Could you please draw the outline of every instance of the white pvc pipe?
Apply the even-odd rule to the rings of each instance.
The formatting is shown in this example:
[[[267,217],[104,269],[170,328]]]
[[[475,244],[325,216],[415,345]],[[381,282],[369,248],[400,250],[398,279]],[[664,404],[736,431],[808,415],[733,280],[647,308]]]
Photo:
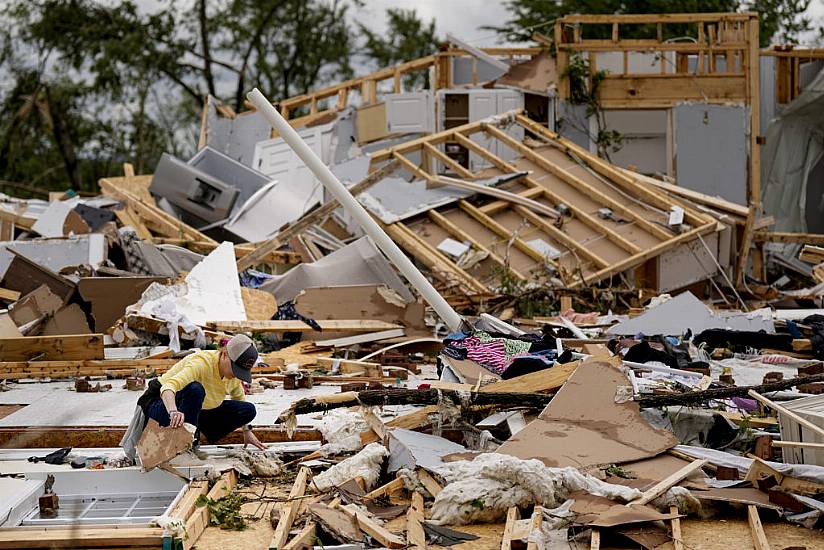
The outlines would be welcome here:
[[[265,118],[332,195],[358,223],[363,230],[376,244],[448,326],[453,331],[459,330],[463,324],[463,319],[446,301],[391,238],[387,235],[353,196],[280,114],[259,90],[256,88],[247,94],[247,98]]]

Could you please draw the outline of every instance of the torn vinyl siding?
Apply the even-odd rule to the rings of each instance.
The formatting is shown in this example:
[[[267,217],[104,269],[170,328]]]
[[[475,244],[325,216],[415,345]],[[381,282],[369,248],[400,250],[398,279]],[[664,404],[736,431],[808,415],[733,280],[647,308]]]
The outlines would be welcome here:
[[[748,109],[743,106],[727,106],[696,103],[682,103],[672,109],[675,158],[675,175],[679,185],[711,196],[718,196],[743,205],[747,204],[748,147],[747,127],[748,123]]]

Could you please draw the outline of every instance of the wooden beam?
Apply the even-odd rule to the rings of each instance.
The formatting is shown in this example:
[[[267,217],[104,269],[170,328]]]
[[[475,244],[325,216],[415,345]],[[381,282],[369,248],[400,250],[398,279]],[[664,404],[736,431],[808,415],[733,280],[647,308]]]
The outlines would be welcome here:
[[[284,320],[274,320],[270,321],[210,321],[205,324],[211,329],[224,332],[242,332],[282,334],[288,332],[315,332],[313,328],[302,321]],[[375,320],[365,319],[357,319],[355,320],[318,320],[318,324],[324,332],[373,332],[403,328],[402,325]]]
[[[183,247],[196,252],[207,254],[217,248],[218,244],[199,241],[191,241],[186,239],[167,237],[153,237],[152,242],[159,244],[171,244]],[[291,264],[299,264],[301,260],[300,255],[292,251],[274,250],[270,250],[262,257],[258,263]],[[257,250],[256,244],[234,244],[235,257],[241,259]]]
[[[533,509],[533,513],[531,519],[531,526],[529,540],[527,546],[527,550],[538,550],[538,538],[532,536],[532,532],[536,531],[540,532],[543,520],[543,508],[537,504]]]
[[[372,519],[371,517],[354,506],[350,504],[339,508],[356,521],[361,530],[372,537],[379,543],[384,546],[391,549],[398,549],[406,547],[406,541],[400,537],[392,533]]]
[[[686,478],[693,473],[706,465],[708,461],[704,459],[696,460],[675,472],[645,491],[639,498],[627,504],[627,506],[636,505],[643,505],[647,504],[664,493],[672,487]]]
[[[27,361],[35,359],[46,360],[81,360],[100,359],[104,358],[102,334],[75,335],[36,336],[9,338],[0,338],[0,361]]]
[[[288,502],[283,503],[280,512],[280,517],[269,545],[269,550],[281,550],[286,544],[290,530],[295,519],[297,511],[300,505],[300,499],[305,493],[310,474],[310,469],[302,467],[299,471],[288,497]]]
[[[684,545],[682,532],[681,528],[680,519],[676,517],[671,520],[671,527],[672,533],[671,533],[673,545],[673,550],[684,550]],[[677,506],[670,506],[670,514],[674,515],[679,514],[679,510]]]
[[[634,221],[636,225],[648,233],[660,239],[666,240],[672,237],[673,233],[644,218],[618,200],[613,198],[547,159],[532,149],[490,124],[485,124],[481,127],[486,133],[504,143],[527,159],[566,183],[575,189],[584,193],[594,200],[620,214]]]
[[[316,535],[316,523],[312,521],[308,521],[298,534],[290,541],[285,546],[283,550],[297,550],[312,549],[314,546]]]
[[[535,185],[540,186],[544,194],[555,204],[563,203],[567,204],[574,216],[599,233],[605,236],[624,250],[634,254],[640,251],[639,247],[631,243],[580,208],[572,204],[567,200],[548,188],[536,182],[532,177],[524,180]],[[516,167],[478,145],[473,141],[456,132],[455,139],[461,144],[486,158],[503,171],[512,172],[519,171]]]
[[[596,527],[591,528],[590,546],[590,550],[600,550],[601,543],[600,530]]]
[[[511,550],[512,546],[512,537],[515,526],[515,522],[519,519],[519,510],[517,506],[512,506],[507,510],[506,521],[501,544],[501,550]]]
[[[422,495],[418,491],[413,491],[411,504],[407,512],[407,546],[415,550],[425,550],[426,546],[426,541],[422,523],[424,519],[424,504]]]
[[[754,235],[754,242],[769,242],[792,243],[813,245],[824,246],[824,234],[805,233],[783,232],[757,231]]]
[[[29,549],[46,549],[69,548],[83,549],[92,548],[100,549],[105,548],[117,549],[130,548],[162,548],[164,529],[158,528],[115,526],[100,527],[72,525],[65,527],[17,527],[0,529],[0,549],[16,550]]]
[[[392,493],[405,489],[405,484],[403,478],[396,478],[391,481],[381,486],[366,494],[362,498],[362,500],[372,500],[380,497],[387,496]]]
[[[436,158],[446,166],[453,170],[457,174],[462,177],[469,179],[474,179],[475,177],[473,173],[440,150],[427,142],[423,142],[421,147],[432,156]]]
[[[459,207],[465,212],[488,229],[502,238],[502,240],[510,242],[519,250],[534,260],[542,264],[545,263],[557,268],[557,262],[550,258],[546,257],[537,250],[530,246],[520,238],[513,235],[513,232],[497,222],[489,216],[485,214],[472,204],[465,200],[459,201]]]
[[[440,483],[426,470],[420,467],[417,471],[418,479],[427,491],[435,498],[443,489]]]
[[[488,292],[488,288],[482,283],[474,278],[447,258],[439,251],[413,232],[400,221],[385,227],[386,232],[409,254],[413,256],[430,269],[436,277],[449,284],[456,284],[471,294]]]
[[[500,266],[508,270],[516,278],[522,280],[528,280],[525,276],[506,263],[500,256],[490,250],[467,232],[461,229],[436,210],[432,209],[427,212],[430,219],[437,225],[459,240],[468,242],[477,249],[487,254],[489,258]]]
[[[750,114],[749,135],[749,161],[748,194],[750,210],[745,224],[736,267],[736,284],[741,285],[744,280],[753,234],[755,221],[761,214],[761,178],[760,146],[758,142],[758,136],[760,132],[760,67],[759,44],[759,19],[752,19],[747,22],[747,30],[749,46],[746,57],[747,93]]]
[[[750,528],[753,544],[756,550],[770,550],[770,545],[763,528],[760,518],[757,506],[750,504],[748,507],[748,521]]]
[[[186,536],[182,541],[184,550],[189,550],[195,545],[202,534],[208,526],[210,513],[207,505],[196,509],[190,516],[186,522],[185,528]],[[206,497],[211,500],[218,500],[228,495],[235,487],[237,483],[237,476],[234,470],[223,473],[215,484],[209,491]]]
[[[293,237],[301,233],[310,227],[322,221],[340,207],[340,203],[335,199],[331,199],[325,203],[279,231],[277,235],[259,245],[255,250],[238,261],[237,266],[238,271],[242,271],[257,264],[262,262],[266,255],[276,250],[285,244]],[[392,174],[399,168],[400,163],[396,161],[391,161],[368,175],[362,180],[349,188],[350,193],[356,197],[361,193]]]
[[[772,445],[776,447],[785,448],[806,448],[818,450],[824,450],[824,443],[803,442],[789,441],[772,441]]]
[[[517,213],[523,216],[534,226],[542,230],[571,251],[582,256],[592,262],[598,268],[604,268],[610,265],[607,261],[603,259],[593,252],[589,247],[577,242],[562,230],[524,207],[519,206],[515,206],[514,209]]]

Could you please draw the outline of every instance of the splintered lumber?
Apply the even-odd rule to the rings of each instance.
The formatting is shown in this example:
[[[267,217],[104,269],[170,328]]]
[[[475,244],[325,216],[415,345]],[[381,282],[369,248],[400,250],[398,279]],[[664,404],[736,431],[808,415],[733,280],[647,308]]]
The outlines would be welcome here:
[[[210,329],[226,332],[274,333],[279,334],[289,332],[315,332],[313,328],[302,321],[288,320],[272,320],[268,321],[211,321],[206,324]],[[404,328],[400,325],[382,321],[357,319],[359,320],[323,320],[317,321],[322,330],[326,332],[372,332]]]
[[[646,491],[637,499],[629,503],[628,506],[633,505],[643,505],[647,504],[664,493],[672,487],[686,478],[694,472],[700,469],[707,464],[707,460],[697,460],[687,465],[675,472]]]
[[[316,529],[316,522],[308,521],[298,534],[290,541],[287,544],[284,548],[284,550],[300,550],[304,548],[313,548],[314,544]]]
[[[519,510],[517,506],[511,506],[507,512],[506,521],[501,544],[501,550],[511,550],[512,544],[512,539],[516,521],[519,519]]]
[[[393,549],[406,548],[406,541],[400,537],[389,531],[379,524],[367,514],[359,510],[354,506],[350,504],[339,508],[356,521],[360,529],[385,547]]]
[[[87,360],[104,358],[102,334],[83,334],[75,335],[36,336],[10,338],[0,338],[0,361],[29,361],[34,359],[43,360]]]
[[[442,485],[426,470],[422,468],[417,470],[418,479],[427,491],[435,498],[443,489]]]
[[[772,401],[753,390],[749,390],[747,394],[754,399],[778,412],[783,415],[792,419],[796,422],[801,425],[822,437],[824,437],[824,429],[816,425],[792,411]],[[813,377],[802,377],[802,380],[806,379],[810,379]]]
[[[362,539],[362,535],[355,522],[352,518],[339,508],[340,499],[336,498],[328,505],[321,503],[316,503],[309,506],[309,513],[322,527],[328,533],[339,542],[344,543],[354,543],[358,542]]]
[[[405,486],[404,480],[401,478],[397,478],[373,490],[362,497],[363,500],[371,500],[388,495],[397,491],[402,490]]]
[[[763,528],[760,518],[757,506],[753,505],[748,505],[748,519],[752,537],[753,544],[756,550],[770,550],[770,546]]]
[[[600,550],[600,530],[597,528],[592,528],[591,531],[590,550]]]
[[[676,517],[671,520],[671,525],[672,533],[671,533],[673,545],[673,550],[684,550],[683,536],[681,530],[680,518]],[[677,506],[670,506],[670,514],[675,515],[679,514],[679,510]]]
[[[700,391],[662,395],[644,396],[636,399],[640,407],[645,408],[660,407],[674,405],[688,405],[718,399],[747,396],[750,392],[765,393],[789,389],[800,384],[824,381],[824,373],[800,377],[754,386],[737,386],[716,388]]]
[[[289,501],[282,506],[279,520],[273,536],[269,545],[270,550],[281,550],[285,546],[293,523],[296,517],[298,509],[300,505],[300,499],[305,493],[310,472],[308,468],[301,468],[289,494]]]
[[[209,524],[209,516],[210,514],[208,506],[201,506],[194,511],[190,516],[186,522],[185,529],[186,535],[182,542],[185,550],[191,549],[196,543]],[[234,470],[229,470],[221,475],[218,480],[205,497],[211,500],[218,500],[228,495],[235,487],[237,483],[237,476]]]
[[[408,547],[418,550],[424,550],[426,547],[425,535],[422,524],[424,517],[424,504],[422,495],[416,491],[412,493],[412,501],[407,513],[407,543]]]

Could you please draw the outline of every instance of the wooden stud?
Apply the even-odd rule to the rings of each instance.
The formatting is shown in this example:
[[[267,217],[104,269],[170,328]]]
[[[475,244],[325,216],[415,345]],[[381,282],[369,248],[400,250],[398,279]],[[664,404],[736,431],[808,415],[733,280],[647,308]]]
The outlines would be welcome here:
[[[437,148],[427,142],[423,142],[422,145],[425,151],[451,169],[460,176],[467,179],[473,179],[475,178],[474,174]]]
[[[519,519],[519,510],[517,506],[513,506],[508,509],[506,519],[505,527],[502,538],[501,546],[501,550],[511,550],[512,544],[512,537],[515,526],[515,522]]]
[[[774,402],[753,390],[749,390],[748,395],[766,406],[793,420],[802,426],[824,438],[824,429],[814,424],[808,420],[794,412]]]
[[[210,513],[208,507],[204,506],[197,509],[191,514],[186,522],[185,528],[186,536],[182,542],[185,550],[190,550],[197,542],[202,534],[208,526]],[[233,469],[231,470],[221,475],[221,476],[206,496],[208,499],[217,500],[226,496],[233,490],[237,482],[237,476]]]
[[[65,335],[0,338],[0,361],[27,361],[36,359],[49,360],[89,360],[104,359],[102,334],[81,334],[77,335]]]
[[[416,491],[412,493],[412,501],[407,513],[407,546],[416,550],[425,550],[426,546],[425,533],[423,529],[422,523],[424,519],[424,502],[421,494]]]
[[[391,481],[381,486],[366,494],[362,498],[362,500],[372,500],[380,497],[387,496],[392,493],[402,490],[405,486],[404,480],[401,478],[396,478]],[[382,438],[381,434],[377,434]]]
[[[368,515],[357,508],[350,504],[339,508],[356,521],[360,529],[365,533],[372,537],[378,542],[384,546],[391,549],[398,549],[406,547],[406,541],[386,529],[375,521]]]
[[[675,472],[646,491],[637,499],[627,504],[627,506],[636,505],[645,505],[664,493],[672,487],[686,478],[694,472],[700,469],[707,464],[708,460],[696,460]]]
[[[205,325],[214,330],[225,332],[242,332],[282,334],[288,332],[312,332],[316,330],[302,321],[278,320],[271,321],[209,321]],[[372,332],[402,328],[402,325],[369,319],[356,319],[354,320],[321,320],[317,321],[323,331],[328,332]]]
[[[429,218],[437,225],[459,240],[468,242],[475,248],[485,253],[493,261],[501,267],[505,268],[515,277],[521,280],[528,280],[525,276],[506,263],[500,256],[490,250],[464,230],[461,229],[434,209],[427,212]]]
[[[298,534],[290,541],[286,545],[283,550],[304,550],[313,549],[316,536],[316,523],[312,521],[308,521]]]
[[[757,506],[750,504],[748,507],[748,520],[751,532],[752,540],[756,550],[770,550],[770,545],[763,528],[760,518]]]
[[[680,522],[680,518],[673,518],[671,522],[673,550],[684,550],[684,545]],[[670,506],[670,514],[679,514],[679,510],[677,506]]]
[[[487,124],[483,126],[484,131],[505,144],[556,177],[572,187],[584,193],[603,205],[633,220],[640,228],[658,238],[666,240],[672,237],[672,232],[666,230],[642,217],[619,201],[603,193],[566,170],[556,165],[536,152],[495,127]]]
[[[296,517],[296,513],[299,507],[300,503],[299,497],[302,497],[305,493],[310,472],[308,468],[301,468],[289,494],[289,502],[283,504],[281,511],[279,520],[272,538],[269,545],[269,550],[281,550],[287,542],[289,532]]]
[[[600,534],[600,530],[597,528],[592,528],[591,531],[590,550],[600,550],[600,538],[601,540]]]
[[[439,482],[426,470],[420,467],[417,471],[418,479],[427,491],[435,498],[443,489]]]
[[[557,268],[557,263],[530,246],[520,238],[514,237],[512,231],[500,224],[473,205],[464,199],[459,202],[459,207],[477,221],[499,236],[505,241],[512,242],[513,246],[534,260],[538,262],[547,264]]]

